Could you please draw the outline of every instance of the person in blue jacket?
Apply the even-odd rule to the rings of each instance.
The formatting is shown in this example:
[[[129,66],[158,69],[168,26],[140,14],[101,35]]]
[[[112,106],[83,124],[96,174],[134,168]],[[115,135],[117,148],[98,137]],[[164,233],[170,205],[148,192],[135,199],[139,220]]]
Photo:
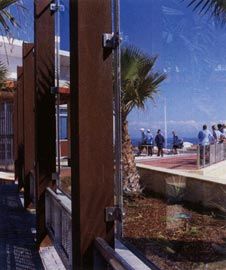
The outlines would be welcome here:
[[[148,154],[148,155],[152,156],[153,154],[153,143],[154,139],[150,129],[147,129],[146,138],[146,144],[148,147],[147,146]]]
[[[210,144],[214,142],[215,139],[211,132],[207,129],[207,125],[203,125],[203,129],[198,133],[198,137],[200,150],[200,162],[201,164],[205,164],[209,163],[210,159]]]
[[[203,128],[198,134],[199,145],[203,146],[210,145],[211,142],[214,141],[214,137],[211,132],[207,129],[207,125],[203,125]]]
[[[142,128],[140,129],[141,135],[141,140],[139,141],[138,148],[138,156],[142,153],[144,146],[146,143],[146,136],[144,128]]]

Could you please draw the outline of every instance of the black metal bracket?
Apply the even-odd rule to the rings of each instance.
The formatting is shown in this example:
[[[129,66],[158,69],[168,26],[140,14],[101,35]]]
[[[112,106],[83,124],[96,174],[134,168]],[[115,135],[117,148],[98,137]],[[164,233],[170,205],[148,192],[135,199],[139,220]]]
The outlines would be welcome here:
[[[64,5],[59,4],[55,3],[51,3],[53,4],[50,4],[50,10],[54,12],[64,12],[65,10],[65,9]]]
[[[105,220],[106,222],[119,221],[121,222],[123,218],[125,215],[125,214],[121,208],[119,207],[106,207],[105,210]]]
[[[103,48],[114,49],[115,49],[120,45],[121,39],[119,33],[104,33],[102,39],[103,39],[102,43],[103,41]]]

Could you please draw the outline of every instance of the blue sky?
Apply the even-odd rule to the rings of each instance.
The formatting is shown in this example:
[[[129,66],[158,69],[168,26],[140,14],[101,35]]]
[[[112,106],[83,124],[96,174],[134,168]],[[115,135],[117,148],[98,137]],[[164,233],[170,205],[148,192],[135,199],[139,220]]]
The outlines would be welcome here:
[[[151,55],[158,55],[158,61],[156,70],[167,73],[167,80],[161,85],[159,95],[156,99],[156,104],[149,102],[145,111],[142,112],[135,110],[129,115],[129,124],[131,135],[136,136],[140,127],[152,128],[154,133],[159,126],[163,130],[164,122],[164,101],[166,98],[167,110],[167,125],[170,136],[172,130],[176,130],[182,137],[191,137],[196,136],[203,123],[212,124],[226,119],[226,48],[225,44],[226,36],[226,27],[223,27],[208,15],[202,16],[196,13],[190,8],[187,7],[188,1],[172,0],[144,0],[140,1],[132,0],[123,0],[121,3],[121,27],[124,37],[126,43],[133,44]]]
[[[139,136],[139,129],[142,127],[152,129],[154,133],[159,128],[163,129],[164,125],[164,100],[166,100],[167,114],[167,125],[170,136],[172,130],[176,130],[178,134],[184,137],[192,137],[196,136],[203,123],[211,124],[221,122],[226,122],[226,48],[225,44],[226,38],[226,26],[223,27],[208,15],[202,16],[192,11],[192,9],[187,7],[188,0],[121,0],[121,28],[124,40],[123,45],[128,44],[133,44],[147,53],[151,55],[158,55],[156,70],[167,73],[167,80],[161,85],[159,93],[155,98],[155,104],[151,101],[147,103],[145,111],[140,111],[134,110],[129,116],[129,128],[132,136]],[[25,23],[26,27],[14,33],[16,38],[32,39],[33,35],[33,30],[31,21],[33,9],[31,0],[23,0],[27,8],[27,12],[20,16],[19,21]],[[62,49],[69,49],[69,25],[68,0],[64,0],[65,8],[65,12],[61,14],[61,45]]]
[[[15,29],[13,28],[11,29],[12,35],[15,38],[24,40],[29,41],[33,41],[34,37],[33,23],[34,23],[33,17],[33,13],[34,9],[33,0],[21,0],[21,1],[26,9],[25,10],[20,8],[13,7],[12,6],[11,11],[17,19],[18,23],[23,27]],[[60,25],[61,41],[61,49],[68,50],[69,50],[69,0],[61,0],[61,2],[64,6],[65,7],[65,11],[60,13],[61,27]]]

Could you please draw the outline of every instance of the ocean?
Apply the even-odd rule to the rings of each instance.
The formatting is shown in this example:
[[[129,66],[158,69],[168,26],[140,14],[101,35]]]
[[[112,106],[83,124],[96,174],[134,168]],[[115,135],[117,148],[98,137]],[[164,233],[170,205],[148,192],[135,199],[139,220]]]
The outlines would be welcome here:
[[[197,144],[198,143],[198,139],[196,138],[182,138],[184,142],[189,142],[193,144]],[[136,145],[137,147],[141,139],[139,138],[131,138],[132,144],[132,145],[136,147]],[[171,137],[172,138],[168,138],[167,141],[167,148],[172,148],[173,138]]]

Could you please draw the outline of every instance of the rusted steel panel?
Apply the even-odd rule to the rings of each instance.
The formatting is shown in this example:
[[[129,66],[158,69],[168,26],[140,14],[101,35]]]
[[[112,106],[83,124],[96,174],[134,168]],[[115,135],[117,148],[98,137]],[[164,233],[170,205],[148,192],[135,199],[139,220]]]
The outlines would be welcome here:
[[[51,94],[51,87],[54,86],[54,62],[55,58],[54,51],[55,40],[54,25],[54,15],[50,10],[50,3],[53,1],[47,0],[36,0],[35,3],[35,80],[36,92],[35,97],[36,119],[36,127],[35,125],[36,133],[36,182],[37,186],[36,187],[37,193],[36,195],[37,201],[36,205],[37,209],[37,225],[38,241],[40,242],[46,236],[45,221],[45,197],[44,195],[46,187],[52,187],[52,173],[55,172],[55,131],[56,133],[55,124],[55,98],[53,94]]]
[[[111,0],[89,0],[85,1],[81,0],[76,1],[70,0],[71,52],[71,133],[72,147],[71,151],[72,179],[73,245],[73,265],[79,269],[91,269],[93,253],[92,244],[96,236],[100,236],[113,245],[113,223],[106,223],[104,219],[104,211],[105,207],[113,205],[113,140],[112,136],[113,132],[112,83],[112,59],[108,52],[105,52],[102,47],[102,34],[106,32],[111,33]]]
[[[67,125],[68,141],[68,163],[70,166],[71,162],[71,120],[70,122],[71,116],[71,110],[70,95],[69,98],[67,100],[67,110],[68,114],[67,121]]]
[[[31,206],[32,200],[31,195],[30,197],[31,192],[30,188],[33,186],[30,183],[30,173],[34,170],[35,156],[35,130],[34,97],[35,93],[34,76],[34,44],[30,43],[23,43],[23,65],[24,77],[23,75],[24,83],[24,141],[24,171],[25,175],[24,186],[24,199],[25,207]]]
[[[17,71],[17,93],[18,97],[17,102],[17,111],[18,119],[17,134],[18,138],[17,145],[17,156],[16,165],[18,177],[18,185],[20,190],[23,187],[24,183],[24,104],[23,77],[23,68],[18,66]]]
[[[16,160],[17,162],[18,149],[17,151],[18,147],[18,91],[16,86],[15,91],[13,103],[13,136],[14,154],[14,159],[15,175],[15,179],[18,179],[18,169],[16,164],[17,164]]]

